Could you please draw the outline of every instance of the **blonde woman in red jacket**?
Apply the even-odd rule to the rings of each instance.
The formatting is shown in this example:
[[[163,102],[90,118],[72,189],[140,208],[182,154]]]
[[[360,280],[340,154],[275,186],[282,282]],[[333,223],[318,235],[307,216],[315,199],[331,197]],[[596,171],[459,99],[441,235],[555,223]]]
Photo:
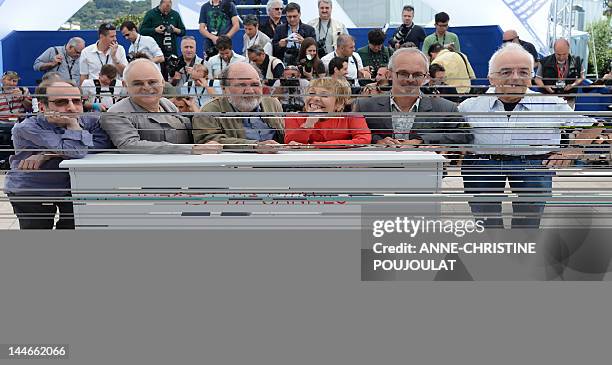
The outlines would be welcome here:
[[[324,115],[320,116],[312,115],[307,117],[288,117],[285,121],[285,143],[290,146],[304,146],[324,148],[337,148],[354,147],[358,145],[367,145],[371,143],[371,133],[363,116],[343,116],[339,115],[331,116]],[[307,95],[305,99],[305,111],[311,113],[341,113],[350,99],[351,90],[349,84],[340,80],[329,78],[319,78],[311,81],[306,91]]]

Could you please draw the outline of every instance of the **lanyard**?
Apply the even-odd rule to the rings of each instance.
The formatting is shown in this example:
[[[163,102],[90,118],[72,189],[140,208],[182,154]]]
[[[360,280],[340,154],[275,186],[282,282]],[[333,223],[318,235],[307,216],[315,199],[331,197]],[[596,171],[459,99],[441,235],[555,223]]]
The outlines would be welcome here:
[[[73,76],[72,74],[72,70],[76,61],[75,59],[72,59],[72,61],[69,65],[67,58],[66,60],[66,63],[69,74],[69,79],[71,80]]]
[[[136,53],[139,52],[139,47],[141,39],[142,38],[140,34],[138,37],[137,45],[136,43],[135,47],[135,51]]]
[[[321,20],[319,19],[318,29],[319,39],[326,39],[328,35],[329,30],[331,25],[331,17],[328,21],[326,30],[325,37],[321,37]]]
[[[103,62],[101,57],[100,56],[98,52],[96,52],[96,54],[102,66],[106,65],[108,64],[110,55],[106,55],[106,62]]]
[[[445,43],[446,32],[443,37],[443,39],[441,45],[443,46],[445,45],[444,41]],[[436,39],[436,43],[440,43],[437,34],[435,34]]]
[[[563,79],[565,76],[566,69],[567,63],[562,65],[564,66],[563,67],[559,67],[559,64],[557,64],[557,69],[558,77],[559,79]]]

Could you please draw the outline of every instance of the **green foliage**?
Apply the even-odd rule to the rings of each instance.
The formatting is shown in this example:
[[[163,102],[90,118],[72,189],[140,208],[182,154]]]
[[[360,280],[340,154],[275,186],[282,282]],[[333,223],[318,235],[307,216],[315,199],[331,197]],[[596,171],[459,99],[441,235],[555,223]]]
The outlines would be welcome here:
[[[610,22],[610,18],[605,18],[587,25],[587,31],[591,37],[591,41],[589,41],[589,73],[594,73],[595,68],[594,66],[596,57],[597,66],[600,78],[606,70],[609,63],[612,58],[612,30]]]
[[[144,13],[150,9],[151,2],[147,0],[143,0],[130,2],[125,0],[93,0],[84,5],[79,11],[70,18],[69,22],[80,22],[82,30],[91,29],[97,29],[100,24],[104,22],[110,22],[114,24],[120,23],[125,20],[131,20],[138,24],[141,23]]]
[[[138,28],[139,28],[144,18],[144,12],[143,14],[137,15],[133,14],[129,14],[120,16],[113,21],[113,24],[118,28],[116,29],[120,30],[119,28],[122,23],[126,21],[131,21],[135,23]]]

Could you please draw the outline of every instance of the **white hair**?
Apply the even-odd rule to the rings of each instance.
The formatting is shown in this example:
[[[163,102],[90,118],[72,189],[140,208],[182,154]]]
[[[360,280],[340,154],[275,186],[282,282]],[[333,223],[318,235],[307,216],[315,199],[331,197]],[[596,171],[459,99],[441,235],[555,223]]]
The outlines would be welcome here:
[[[275,7],[275,5],[280,4],[280,7],[284,8],[284,4],[283,1],[279,0],[269,0],[266,5],[267,13],[269,16],[273,7]]]
[[[80,45],[85,45],[85,41],[82,38],[78,37],[71,37],[67,43],[67,46],[71,47],[76,48]]]
[[[534,66],[534,59],[532,55],[523,48],[520,44],[514,43],[506,43],[499,48],[491,57],[489,61],[488,68],[488,76],[490,76],[497,71],[496,64],[497,58],[503,54],[511,52],[521,54],[529,58],[530,62],[530,70],[533,70]]]
[[[129,78],[129,76],[134,68],[139,67],[144,64],[148,64],[152,66],[157,72],[159,79],[163,80],[163,77],[156,64],[150,60],[146,58],[140,58],[135,60],[134,60],[127,65],[124,70],[123,75],[123,79],[127,81]]]
[[[321,3],[325,3],[329,5],[331,7],[333,7],[333,1],[331,0],[318,0],[318,7],[320,7]]]
[[[403,54],[410,53],[414,54],[418,54],[423,60],[424,64],[424,69],[427,70],[429,69],[429,58],[422,52],[417,48],[401,48],[395,51],[394,51],[389,60],[388,65],[388,69],[390,70],[394,70],[395,66],[395,60]]]

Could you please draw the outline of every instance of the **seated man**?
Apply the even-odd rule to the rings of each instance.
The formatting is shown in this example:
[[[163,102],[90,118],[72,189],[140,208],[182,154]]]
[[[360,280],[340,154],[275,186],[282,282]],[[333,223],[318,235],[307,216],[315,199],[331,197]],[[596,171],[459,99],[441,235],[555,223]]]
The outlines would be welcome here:
[[[179,115],[179,111],[173,103],[162,96],[165,81],[155,63],[147,59],[138,59],[130,63],[126,69],[124,75],[127,87],[127,97],[116,104],[108,110],[108,114],[103,115],[100,122],[111,138],[121,153],[178,154],[198,154],[217,153],[221,150],[221,146],[215,142],[203,145],[192,142],[189,120]]]
[[[2,84],[0,88],[0,122],[15,122],[25,117],[25,113],[31,111],[32,105],[32,100],[29,92],[27,88],[17,86],[20,78],[16,71],[6,71],[2,76]]]
[[[275,81],[273,85],[272,93],[281,103],[282,107],[285,112],[298,112],[303,110],[304,104],[304,95],[309,83],[306,79],[300,78],[300,70],[295,66],[287,66],[283,73],[281,78]]]
[[[85,110],[92,111],[90,110],[105,112],[119,100],[124,91],[121,81],[116,79],[117,75],[117,70],[115,66],[110,64],[102,66],[100,73],[99,79],[87,79],[83,81],[82,88],[84,96],[88,96],[89,100],[85,104]]]
[[[73,207],[71,201],[61,201],[62,197],[70,196],[70,176],[58,168],[63,159],[82,158],[90,152],[99,152],[113,147],[105,131],[100,128],[98,115],[83,115],[83,106],[80,91],[72,81],[50,81],[44,82],[36,89],[40,110],[46,114],[33,116],[14,126],[12,136],[16,148],[15,155],[10,158],[11,169],[7,174],[4,190],[9,197],[14,211],[18,218],[21,229],[53,229],[56,212],[59,208],[59,219],[56,225],[57,229],[74,229]]]
[[[209,86],[207,78],[208,78],[208,70],[205,64],[194,64],[191,75],[191,79],[184,84],[180,90],[181,95],[193,98],[199,109],[213,97],[210,96],[216,94],[213,88]]]
[[[284,124],[282,119],[279,115],[264,116],[260,113],[278,113],[282,112],[281,104],[277,99],[263,96],[262,83],[258,70],[251,64],[240,62],[231,65],[223,70],[221,77],[222,85],[225,95],[215,99],[208,103],[200,110],[204,113],[225,113],[230,115],[220,117],[209,115],[198,115],[193,118],[193,132],[196,143],[202,143],[216,141],[233,149],[252,149],[262,153],[274,152],[284,140]],[[243,114],[232,116],[232,112]]]

